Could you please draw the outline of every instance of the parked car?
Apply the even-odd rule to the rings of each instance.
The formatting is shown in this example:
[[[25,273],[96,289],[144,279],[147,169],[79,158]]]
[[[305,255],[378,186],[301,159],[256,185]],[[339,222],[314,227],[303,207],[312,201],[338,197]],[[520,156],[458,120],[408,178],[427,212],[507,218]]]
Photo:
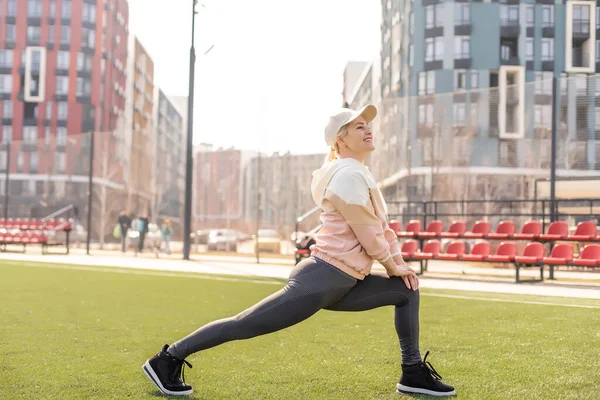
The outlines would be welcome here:
[[[253,235],[253,239],[255,240],[255,252],[258,245],[259,251],[268,251],[273,252],[279,254],[281,253],[281,241],[279,235],[277,231],[273,229],[260,229],[258,232],[258,243],[256,243],[256,237],[257,236]]]
[[[239,233],[235,231],[227,229],[219,229],[210,231],[208,238],[208,251],[217,251],[221,250],[226,251],[237,251],[237,247],[239,240]]]
[[[207,245],[209,240],[210,230],[198,230],[195,232],[190,233],[190,237],[193,241],[193,243],[201,245]]]

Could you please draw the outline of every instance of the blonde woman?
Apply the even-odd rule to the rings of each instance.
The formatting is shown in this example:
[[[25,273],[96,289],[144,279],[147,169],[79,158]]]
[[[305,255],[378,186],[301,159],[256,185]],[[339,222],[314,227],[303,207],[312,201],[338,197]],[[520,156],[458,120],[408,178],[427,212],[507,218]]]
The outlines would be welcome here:
[[[397,391],[442,396],[455,395],[454,388],[443,383],[440,376],[426,359],[422,359],[419,348],[419,283],[416,274],[402,259],[396,236],[387,224],[386,205],[373,177],[364,163],[369,153],[374,150],[373,136],[369,123],[376,117],[377,109],[370,104],[359,111],[342,109],[332,115],[325,129],[325,141],[331,150],[322,167],[314,173],[311,187],[313,198],[322,211],[321,218],[323,226],[311,248],[311,257],[298,263],[291,273],[287,285],[282,289],[235,316],[211,322],[171,345],[164,345],[163,349],[143,365],[144,372],[163,393],[173,395],[192,394],[192,388],[180,379],[183,365],[191,366],[185,359],[191,355],[231,341],[246,339],[278,331],[301,322],[323,309],[335,311],[364,311],[385,306],[394,306],[394,321],[402,356],[402,374]],[[374,260],[384,266],[388,276],[370,274]]]

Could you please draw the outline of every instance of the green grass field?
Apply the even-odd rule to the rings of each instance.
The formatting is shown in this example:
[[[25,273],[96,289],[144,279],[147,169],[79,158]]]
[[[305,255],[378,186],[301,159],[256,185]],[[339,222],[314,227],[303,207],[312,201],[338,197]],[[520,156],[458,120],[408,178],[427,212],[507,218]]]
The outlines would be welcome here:
[[[162,397],[142,373],[141,364],[165,343],[170,343],[211,320],[235,314],[279,288],[283,283],[275,281],[253,282],[173,273],[167,274],[99,268],[61,266],[52,268],[42,265],[1,262],[0,270],[0,399],[150,399]],[[429,290],[423,289],[421,316],[421,351],[431,350],[430,360],[447,382],[455,386],[460,399],[598,399],[600,387],[600,305],[598,301]],[[323,311],[303,323],[283,331],[250,340],[230,343],[188,358],[195,368],[186,370],[187,381],[194,386],[194,399],[409,399],[394,392],[400,373],[398,344],[393,327],[393,312],[390,307],[359,313],[339,313]],[[525,305],[522,301],[544,303]]]

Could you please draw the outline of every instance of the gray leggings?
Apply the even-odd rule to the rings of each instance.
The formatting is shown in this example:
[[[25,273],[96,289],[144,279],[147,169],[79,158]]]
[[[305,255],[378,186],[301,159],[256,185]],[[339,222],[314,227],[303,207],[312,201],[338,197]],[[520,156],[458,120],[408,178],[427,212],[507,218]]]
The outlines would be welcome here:
[[[395,306],[395,328],[399,338],[403,364],[413,364],[421,361],[418,343],[419,339],[419,292],[407,288],[401,278],[391,278],[375,275],[369,275],[363,280],[358,280],[325,262],[311,257],[300,262],[292,271],[286,286],[248,309],[235,316],[211,322],[170,346],[168,352],[173,356],[183,359],[194,353],[234,340],[246,339],[274,332],[294,325],[308,318],[322,309],[337,311],[362,311],[384,306]]]

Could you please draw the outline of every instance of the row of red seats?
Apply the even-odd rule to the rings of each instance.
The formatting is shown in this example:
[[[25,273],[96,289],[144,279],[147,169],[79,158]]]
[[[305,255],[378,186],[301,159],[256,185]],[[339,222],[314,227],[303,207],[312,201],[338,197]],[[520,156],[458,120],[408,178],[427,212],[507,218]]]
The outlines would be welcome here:
[[[520,233],[516,233],[516,227],[513,221],[507,220],[499,222],[495,232],[491,232],[490,222],[481,220],[474,223],[470,232],[466,230],[466,223],[462,221],[454,221],[446,232],[442,221],[436,220],[429,223],[426,230],[422,231],[421,220],[411,220],[403,231],[400,221],[390,221],[389,225],[400,238],[417,238],[421,239],[442,238],[492,239],[538,240],[547,241],[565,240],[576,241],[600,241],[596,223],[592,221],[587,221],[579,223],[574,234],[569,234],[569,229],[567,223],[563,221],[552,222],[549,226],[546,233],[542,233],[542,224],[537,221],[529,221],[523,225]]]
[[[31,230],[48,230],[59,229],[65,231],[72,230],[72,221],[63,218],[55,219],[46,219],[48,220],[29,218],[0,218],[0,229],[10,229]]]
[[[469,254],[465,254],[466,245],[462,240],[455,240],[450,243],[445,253],[441,253],[441,243],[437,240],[430,240],[425,243],[422,250],[419,249],[419,243],[412,238],[404,242],[401,249],[403,258],[407,260],[427,260],[434,259],[443,260],[482,261],[506,263],[511,262],[526,264],[571,265],[577,266],[600,267],[600,245],[592,244],[585,246],[581,252],[579,258],[573,259],[573,247],[568,244],[559,244],[553,247],[549,256],[545,256],[544,244],[537,242],[527,243],[522,255],[517,255],[517,250],[515,242],[502,242],[496,250],[495,254],[491,254],[490,242],[482,241],[475,244]]]
[[[40,232],[19,232],[14,234],[8,233],[0,233],[0,243],[5,244],[43,244],[48,242],[47,236]]]

